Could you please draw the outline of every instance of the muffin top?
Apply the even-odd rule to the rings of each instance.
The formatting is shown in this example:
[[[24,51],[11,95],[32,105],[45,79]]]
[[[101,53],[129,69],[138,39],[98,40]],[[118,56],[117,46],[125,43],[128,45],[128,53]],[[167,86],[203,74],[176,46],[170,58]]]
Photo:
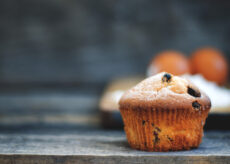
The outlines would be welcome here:
[[[189,109],[197,111],[203,110],[210,109],[211,103],[209,97],[192,83],[186,79],[178,76],[174,76],[171,74],[164,72],[154,75],[144,80],[123,94],[119,102],[120,108],[150,108],[173,109]]]

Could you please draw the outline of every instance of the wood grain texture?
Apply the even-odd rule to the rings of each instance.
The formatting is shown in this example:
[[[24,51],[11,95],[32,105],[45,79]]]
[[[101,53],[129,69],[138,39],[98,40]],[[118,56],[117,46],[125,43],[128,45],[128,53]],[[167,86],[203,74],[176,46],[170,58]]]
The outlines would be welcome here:
[[[20,132],[16,130],[12,131],[6,130],[1,132],[0,137],[0,163],[68,163],[107,163],[111,164],[118,163],[190,163],[218,163],[228,163],[230,159],[230,132],[206,132],[202,143],[198,149],[194,149],[189,151],[169,152],[166,153],[137,151],[130,148],[126,140],[124,132],[120,131],[107,131],[92,129],[75,129],[63,130],[65,129],[53,130],[48,129],[38,130],[34,129],[28,131]]]
[[[80,93],[73,89],[72,91],[64,90],[60,91],[56,90],[52,91],[44,89],[44,90],[35,89],[35,90],[20,91],[8,92],[0,93],[0,126],[9,126],[49,124],[47,125],[58,124],[86,125],[95,126],[99,126],[99,115],[97,105],[98,107],[98,96],[93,93]]]

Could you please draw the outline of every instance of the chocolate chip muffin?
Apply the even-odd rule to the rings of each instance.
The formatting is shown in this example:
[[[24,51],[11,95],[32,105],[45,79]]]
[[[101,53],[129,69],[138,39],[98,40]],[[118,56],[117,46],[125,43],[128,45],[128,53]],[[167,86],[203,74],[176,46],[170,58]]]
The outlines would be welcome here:
[[[211,107],[211,103],[209,97],[190,82],[182,77],[174,76],[171,74],[163,72],[148,78],[141,82],[123,94],[119,102],[119,107],[125,127],[124,127],[129,144],[133,148],[148,151],[167,151],[186,150],[198,147],[202,140],[203,132],[203,127],[209,111]]]

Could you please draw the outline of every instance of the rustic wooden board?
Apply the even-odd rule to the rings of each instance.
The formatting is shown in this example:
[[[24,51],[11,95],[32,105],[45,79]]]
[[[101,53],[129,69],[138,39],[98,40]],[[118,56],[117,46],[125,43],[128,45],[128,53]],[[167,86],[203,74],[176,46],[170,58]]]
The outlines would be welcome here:
[[[210,132],[206,132],[202,143],[199,148],[188,151],[170,152],[147,152],[134,150],[130,148],[127,142],[123,131],[107,131],[91,129],[59,129],[37,129],[20,131],[16,130],[2,130],[0,136],[0,164],[9,163],[76,163],[153,163],[216,163],[214,164],[223,163],[229,163],[230,159],[230,131],[226,132],[220,132],[214,131]]]
[[[98,96],[94,93],[80,93],[76,89],[69,90],[64,89],[60,91],[56,90],[52,90],[40,89],[21,91],[11,91],[13,92],[5,91],[4,93],[0,93],[0,126],[6,126],[6,127],[18,125],[35,125],[42,124],[49,125],[54,124],[59,125],[63,124],[82,125],[99,126],[99,113],[97,108],[98,104]]]

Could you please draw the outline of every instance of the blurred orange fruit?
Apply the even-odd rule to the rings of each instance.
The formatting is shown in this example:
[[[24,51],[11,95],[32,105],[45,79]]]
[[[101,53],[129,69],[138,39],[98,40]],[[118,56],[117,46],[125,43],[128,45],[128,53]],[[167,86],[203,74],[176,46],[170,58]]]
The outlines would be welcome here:
[[[207,80],[213,81],[219,84],[223,84],[226,82],[228,73],[228,66],[227,61],[224,56],[219,50],[212,48],[201,48],[192,53],[191,61],[192,73],[194,74],[198,73],[203,75]]]
[[[148,75],[151,76],[157,73],[165,71],[163,72],[166,72],[171,73],[175,75],[180,75],[191,72],[189,60],[181,53],[176,51],[164,51],[160,53],[151,61],[151,62],[148,69]]]

